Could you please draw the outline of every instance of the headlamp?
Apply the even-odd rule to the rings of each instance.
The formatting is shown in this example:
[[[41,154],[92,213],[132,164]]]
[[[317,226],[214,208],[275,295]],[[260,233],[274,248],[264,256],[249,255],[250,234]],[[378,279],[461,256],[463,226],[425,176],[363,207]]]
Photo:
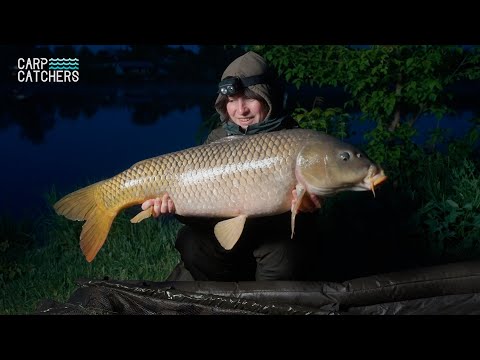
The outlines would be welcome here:
[[[219,93],[223,95],[231,96],[239,92],[244,89],[244,87],[240,78],[236,77],[227,77],[227,78],[221,81],[218,86],[219,88]]]
[[[223,95],[232,96],[238,93],[244,89],[248,87],[256,84],[267,83],[268,80],[266,75],[257,75],[255,76],[247,77],[243,78],[239,77],[227,77],[218,84],[219,91],[218,92]]]

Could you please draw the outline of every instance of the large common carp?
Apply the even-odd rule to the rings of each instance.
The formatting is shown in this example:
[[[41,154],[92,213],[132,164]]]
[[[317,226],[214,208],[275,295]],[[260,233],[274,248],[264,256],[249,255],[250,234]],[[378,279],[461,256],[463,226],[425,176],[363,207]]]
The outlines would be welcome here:
[[[215,235],[224,249],[231,249],[241,235],[246,218],[278,214],[292,210],[292,237],[294,229],[295,216],[304,195],[309,194],[324,196],[347,190],[374,190],[375,186],[386,179],[383,170],[375,164],[362,152],[353,146],[321,132],[303,129],[295,129],[254,135],[228,137],[216,142],[187,149],[140,161],[128,169],[110,178],[83,188],[65,196],[54,205],[56,212],[72,220],[85,221],[80,237],[80,246],[88,262],[92,261],[106,240],[113,220],[122,209],[143,203],[147,199],[161,197],[166,191],[174,203],[177,214],[185,216],[200,216],[226,218],[215,225]],[[140,212],[131,222],[138,222],[151,215],[153,208]],[[296,188],[297,199],[294,203],[292,192]]]

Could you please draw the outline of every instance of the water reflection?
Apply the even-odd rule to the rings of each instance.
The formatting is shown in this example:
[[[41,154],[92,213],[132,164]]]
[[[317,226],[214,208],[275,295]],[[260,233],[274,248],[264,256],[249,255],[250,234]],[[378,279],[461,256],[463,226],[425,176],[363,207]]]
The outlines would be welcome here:
[[[4,93],[0,101],[0,131],[15,124],[21,128],[20,136],[26,138],[35,144],[42,144],[45,139],[45,133],[53,128],[57,120],[77,120],[81,117],[92,119],[101,108],[120,107],[127,109],[132,112],[131,120],[138,125],[150,125],[160,120],[174,110],[185,110],[195,106],[199,106],[203,115],[208,116],[213,112],[213,104],[215,92],[215,84],[177,85],[154,84],[149,83],[126,87],[57,85],[51,86],[43,84],[35,86],[7,88],[3,89]]]
[[[1,162],[2,172],[0,179],[0,211],[27,216],[42,210],[45,205],[43,196],[54,184],[59,192],[66,193],[91,182],[112,176],[143,159],[197,145],[207,134],[200,132],[202,120],[212,114],[215,92],[209,84],[192,86],[109,88],[64,89],[60,93],[57,88],[40,91],[32,90],[11,92],[8,97],[3,97],[0,120],[0,150],[4,155]]]

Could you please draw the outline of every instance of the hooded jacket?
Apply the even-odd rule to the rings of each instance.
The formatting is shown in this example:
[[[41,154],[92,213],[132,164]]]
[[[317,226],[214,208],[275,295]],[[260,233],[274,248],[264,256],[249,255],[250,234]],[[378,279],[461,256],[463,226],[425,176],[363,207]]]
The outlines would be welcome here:
[[[247,87],[251,90],[262,97],[266,102],[270,108],[265,119],[260,123],[249,126],[246,132],[242,130],[241,134],[248,135],[252,133],[274,131],[299,127],[297,122],[290,116],[284,114],[283,103],[283,89],[279,82],[268,84],[257,84]],[[239,77],[241,78],[265,74],[270,76],[271,79],[276,79],[263,57],[253,51],[249,51],[236,59],[226,68],[222,75],[221,81],[230,76]],[[220,101],[225,95],[218,94],[215,104],[215,108],[224,124],[213,130],[208,136],[205,143],[209,143],[231,135],[237,135],[241,132],[232,132],[236,125],[228,119],[228,115],[226,109],[222,109],[220,105]],[[205,228],[212,228],[218,221],[218,219],[200,218],[196,217],[184,217],[176,214],[176,218],[184,224],[199,226]]]
[[[235,124],[229,120],[226,109],[221,107],[221,99],[227,95],[218,94],[215,104],[215,108],[223,124],[218,128],[212,131],[207,138],[206,144],[227,136],[242,134],[248,135],[260,132],[266,132],[297,127],[299,126],[291,117],[284,114],[284,109],[283,105],[284,99],[283,87],[271,68],[267,64],[264,58],[253,51],[249,51],[236,59],[226,68],[222,75],[221,81],[228,77],[238,77],[242,78],[260,75],[266,75],[271,79],[270,83],[264,83],[252,85],[247,88],[263,98],[270,108],[265,119],[260,123],[249,126],[247,130],[242,130]]]
[[[290,212],[277,215],[247,219],[243,232],[236,246],[231,250],[224,250],[219,244],[214,234],[214,226],[222,219],[214,218],[187,217],[175,215],[177,219],[187,226],[179,231],[175,245],[185,263],[183,268],[201,272],[197,275],[198,279],[205,277],[209,280],[213,273],[216,278],[223,278],[226,273],[239,278],[248,278],[252,276],[251,270],[247,270],[255,260],[254,276],[264,279],[277,279],[277,276],[289,278],[293,274],[303,270],[297,268],[303,261],[293,261],[291,257],[296,257],[306,240],[318,238],[311,232],[314,230],[315,214],[299,213],[296,219],[297,228],[295,241],[291,241],[291,216]],[[247,135],[299,127],[292,117],[284,114],[282,85],[274,82],[267,84],[257,84],[247,87],[252,91],[263,98],[269,106],[269,110],[265,119],[259,123],[249,126],[246,131],[229,120],[226,109],[222,107],[222,95],[218,95],[215,105],[216,110],[220,115],[223,125],[211,132],[205,143],[212,142],[227,136],[240,134]],[[264,74],[271,80],[273,76],[269,74],[270,70],[262,57],[254,52],[248,52],[235,60],[227,67],[222,76],[222,80],[229,76],[244,78]],[[284,246],[297,248],[291,249],[286,254]],[[187,278],[193,278],[189,272]],[[224,265],[218,269],[219,263]],[[236,275],[231,274],[232,268],[235,273]],[[209,269],[206,274],[204,269]]]

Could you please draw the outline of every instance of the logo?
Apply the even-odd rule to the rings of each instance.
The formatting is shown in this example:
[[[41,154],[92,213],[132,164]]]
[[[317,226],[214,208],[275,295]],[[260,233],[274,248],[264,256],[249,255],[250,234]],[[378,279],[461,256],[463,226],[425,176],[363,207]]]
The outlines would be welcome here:
[[[38,82],[48,83],[79,82],[79,60],[76,58],[49,58],[19,58],[17,62],[17,78],[19,82],[26,83],[40,83]]]

